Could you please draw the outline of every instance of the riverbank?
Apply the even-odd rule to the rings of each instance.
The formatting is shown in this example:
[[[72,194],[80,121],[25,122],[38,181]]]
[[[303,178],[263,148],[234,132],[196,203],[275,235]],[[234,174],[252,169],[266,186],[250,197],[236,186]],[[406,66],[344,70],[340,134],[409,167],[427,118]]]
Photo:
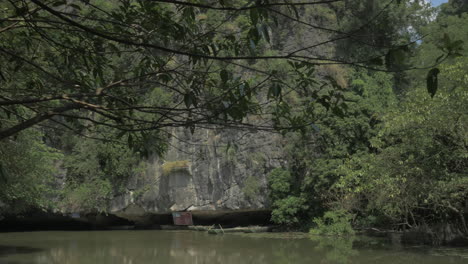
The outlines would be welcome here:
[[[0,220],[0,232],[31,231],[38,231],[55,230],[57,231],[76,230],[184,230],[203,231],[209,234],[244,233],[260,233],[264,232],[287,233],[291,231],[298,231],[280,226],[248,224],[245,218],[241,223],[237,225],[232,216],[228,221],[217,221],[224,218],[211,219],[209,224],[189,226],[174,226],[170,215],[160,215],[152,217],[152,222],[144,225],[137,223],[109,214],[89,214],[84,216],[74,215],[66,215],[40,212],[36,212],[21,216],[14,216],[6,217]],[[439,225],[419,227],[403,231],[385,230],[373,228],[367,228],[355,229],[356,235],[364,235],[374,237],[381,237],[407,245],[452,246],[468,246],[468,236],[464,235],[461,231],[452,225],[448,224],[439,224]],[[203,222],[197,218],[195,223]],[[209,219],[205,215],[203,220]],[[307,233],[301,230],[306,236]]]
[[[373,237],[386,237],[393,241],[398,241],[403,244],[408,245],[417,245],[440,246],[453,246],[457,247],[464,246],[468,246],[468,236],[460,232],[460,230],[449,224],[440,224],[432,227],[426,226],[421,226],[403,231],[387,230],[382,230],[374,228],[357,229],[355,230],[357,235],[363,235]]]

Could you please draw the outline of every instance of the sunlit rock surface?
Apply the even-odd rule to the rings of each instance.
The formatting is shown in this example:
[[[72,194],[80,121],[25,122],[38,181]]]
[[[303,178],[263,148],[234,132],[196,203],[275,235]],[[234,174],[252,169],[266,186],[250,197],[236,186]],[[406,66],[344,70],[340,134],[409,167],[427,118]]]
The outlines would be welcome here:
[[[110,204],[109,213],[134,221],[146,221],[148,215],[159,214],[165,214],[175,211],[221,211],[241,211],[264,210],[269,208],[269,204],[267,192],[267,175],[273,168],[280,167],[283,162],[282,144],[280,135],[267,132],[226,130],[220,131],[203,129],[199,129],[192,135],[188,129],[172,129],[173,136],[170,142],[169,150],[163,158],[153,157],[146,165],[143,171],[130,179],[126,192],[115,197]]]

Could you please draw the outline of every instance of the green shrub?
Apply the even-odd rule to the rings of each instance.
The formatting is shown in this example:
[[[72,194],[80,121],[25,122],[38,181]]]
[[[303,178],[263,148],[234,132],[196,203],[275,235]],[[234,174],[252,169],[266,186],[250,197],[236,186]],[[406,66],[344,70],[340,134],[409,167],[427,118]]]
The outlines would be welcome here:
[[[244,187],[242,189],[246,198],[251,199],[255,197],[259,192],[260,188],[260,185],[257,178],[253,176],[248,176],[244,183]]]
[[[272,214],[271,219],[274,223],[292,226],[300,222],[298,216],[305,208],[305,199],[294,195],[292,188],[293,177],[289,171],[281,168],[273,169],[268,176],[268,185],[269,195],[272,205]]]
[[[74,185],[74,183],[68,186],[64,193],[65,197],[63,201],[63,205],[66,209],[66,211],[73,212],[90,212],[94,211],[101,212],[105,212],[107,208],[108,203],[113,196],[112,185],[109,180],[97,179],[92,180],[94,181]]]
[[[268,176],[268,182],[269,194],[270,198],[273,202],[280,199],[286,198],[290,194],[292,177],[289,171],[281,168],[277,168],[272,170]]]
[[[354,235],[354,231],[350,223],[353,217],[353,216],[344,210],[336,210],[332,211],[327,211],[322,218],[314,218],[313,221],[317,227],[309,229],[311,234],[320,235]]]
[[[275,223],[280,224],[291,226],[292,225],[298,224],[300,220],[298,216],[300,212],[306,209],[305,203],[305,199],[300,197],[292,196],[287,196],[286,198],[278,200],[273,203],[273,207],[271,220]]]
[[[173,172],[178,171],[188,171],[189,163],[189,161],[187,160],[182,160],[178,161],[173,161],[165,162],[162,166],[163,175],[168,175]]]

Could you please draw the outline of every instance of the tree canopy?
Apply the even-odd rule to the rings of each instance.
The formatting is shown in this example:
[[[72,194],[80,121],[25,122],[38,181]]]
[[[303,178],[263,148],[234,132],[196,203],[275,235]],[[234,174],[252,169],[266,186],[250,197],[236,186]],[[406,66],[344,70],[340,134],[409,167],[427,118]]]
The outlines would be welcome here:
[[[318,65],[350,65],[384,71],[404,70],[414,67],[405,65],[404,55],[415,42],[410,38],[395,40],[377,41],[387,33],[375,33],[373,38],[362,38],[363,33],[389,20],[397,21],[395,15],[389,15],[403,1],[389,1],[384,5],[375,5],[373,13],[343,27],[336,24],[321,25],[306,16],[323,7],[339,10],[361,10],[342,0],[313,1],[157,1],[134,1],[124,0],[102,1],[28,1],[12,0],[2,3],[0,37],[1,115],[0,139],[4,139],[32,126],[38,125],[71,130],[84,136],[102,138],[97,132],[104,130],[117,131],[114,138],[127,137],[131,146],[160,136],[161,130],[166,127],[182,126],[189,128],[215,126],[277,130],[297,129],[310,125],[310,107],[304,108],[301,114],[292,114],[282,97],[286,90],[300,90],[312,100],[338,113],[343,112],[342,86],[332,78],[317,78],[312,74]],[[287,46],[286,38],[276,34],[283,24],[294,27],[294,31],[301,33],[302,43]],[[341,55],[331,52],[335,46],[346,41],[373,52],[355,52]],[[438,60],[457,52],[460,43],[447,40],[445,53]],[[433,69],[428,74],[428,87],[434,92],[437,69]],[[248,122],[247,115],[256,115],[262,117],[262,122]],[[358,13],[344,16],[349,18],[357,17]]]

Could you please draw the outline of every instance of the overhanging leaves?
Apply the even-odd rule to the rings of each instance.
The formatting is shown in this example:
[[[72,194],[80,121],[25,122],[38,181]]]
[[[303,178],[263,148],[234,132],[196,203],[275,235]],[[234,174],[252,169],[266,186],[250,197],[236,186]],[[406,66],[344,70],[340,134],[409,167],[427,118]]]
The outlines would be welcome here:
[[[438,75],[440,72],[441,71],[437,68],[433,68],[428,72],[426,80],[427,84],[427,90],[431,97],[434,97],[435,93],[436,94],[438,87]]]

